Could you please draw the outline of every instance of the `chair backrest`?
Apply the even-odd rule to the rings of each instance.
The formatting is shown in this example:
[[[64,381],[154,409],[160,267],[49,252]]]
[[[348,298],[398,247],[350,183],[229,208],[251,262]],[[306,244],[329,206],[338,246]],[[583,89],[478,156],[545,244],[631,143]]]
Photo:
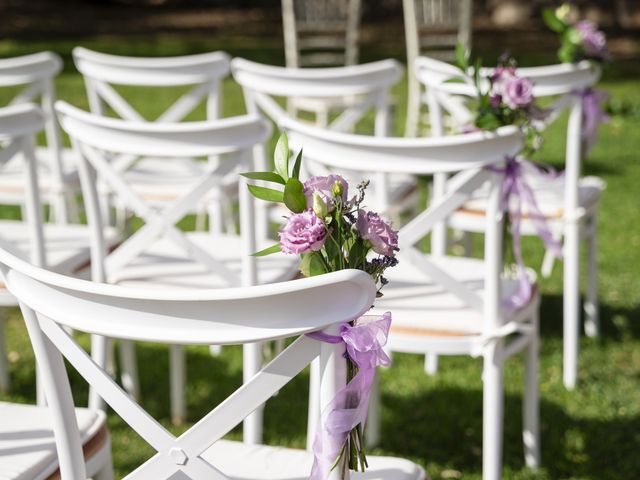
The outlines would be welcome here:
[[[283,30],[284,34],[286,65],[292,68],[311,66],[329,66],[354,65],[358,63],[359,48],[358,41],[361,12],[361,0],[282,0]]]
[[[222,52],[215,52],[185,56],[152,58],[119,56],[95,52],[82,47],[75,47],[73,51],[73,58],[77,69],[84,77],[90,108],[93,113],[102,115],[106,113],[105,106],[110,107],[116,115],[126,120],[139,121],[147,121],[133,106],[111,85],[162,88],[192,86],[186,93],[182,94],[167,110],[153,121],[160,122],[177,122],[182,120],[204,101],[206,101],[206,119],[214,119],[220,117],[220,81],[229,74],[229,56]]]
[[[533,83],[533,93],[536,98],[555,97],[553,103],[548,107],[549,112],[545,120],[538,122],[538,128],[545,128],[559,118],[564,111],[569,110],[569,120],[567,125],[565,167],[565,187],[564,210],[569,216],[579,208],[578,184],[580,176],[583,147],[582,133],[583,127],[583,104],[580,92],[595,85],[600,77],[600,68],[586,61],[575,64],[564,64],[536,67],[518,68],[516,73],[521,77],[530,78]],[[444,135],[443,116],[444,112],[448,112],[458,125],[463,125],[469,122],[472,117],[464,102],[465,98],[477,96],[477,90],[472,81],[453,66],[431,58],[422,57],[416,60],[414,67],[418,78],[427,86],[427,98],[433,135]],[[480,76],[487,78],[494,73],[492,69],[483,69]],[[462,82],[446,82],[451,78],[462,79]]]
[[[311,278],[257,287],[173,292],[158,292],[94,283],[63,276],[35,267],[0,249],[0,267],[10,291],[19,299],[42,376],[49,407],[54,411],[52,417],[62,480],[85,480],[86,474],[69,381],[63,360],[63,356],[104,399],[122,419],[159,453],[128,475],[127,479],[152,479],[189,478],[194,480],[227,479],[226,475],[201,457],[204,452],[286,384],[318,356],[323,367],[321,403],[326,406],[344,382],[344,345],[323,344],[302,334],[319,330],[336,335],[340,325],[364,314],[371,306],[375,297],[375,285],[366,272],[347,270]],[[302,336],[190,429],[178,437],[171,434],[115,383],[107,372],[94,363],[81,346],[66,332],[65,327],[108,337],[175,344],[202,344],[207,345],[240,344]]]
[[[275,101],[273,97],[282,97],[291,98],[302,97],[323,99],[346,96],[358,97],[358,101],[352,101],[338,117],[328,125],[329,130],[344,131],[354,126],[371,108],[376,110],[376,134],[384,136],[387,132],[387,120],[390,88],[401,78],[402,72],[400,65],[394,60],[385,60],[359,65],[343,67],[303,69],[293,69],[256,63],[245,59],[235,58],[231,63],[231,68],[234,79],[242,86],[248,111],[254,113],[261,111],[277,123],[283,118],[288,116],[285,110]]]
[[[42,213],[38,184],[37,165],[34,148],[35,144],[35,135],[44,128],[45,116],[42,111],[34,104],[23,103],[12,106],[0,108],[0,177],[7,162],[19,155],[24,163],[25,185],[24,205],[23,212],[24,216],[23,221],[27,222],[30,242],[28,252],[22,251],[20,246],[10,243],[8,239],[3,237],[3,233],[0,228],[0,246],[6,248],[40,266],[46,266],[46,260]]]
[[[201,247],[192,242],[175,225],[220,182],[222,177],[240,165],[247,170],[253,169],[253,148],[268,138],[271,132],[270,124],[256,115],[250,115],[204,122],[162,123],[135,122],[103,117],[83,111],[59,101],[56,106],[62,127],[69,135],[79,158],[79,170],[86,210],[92,233],[92,265],[93,279],[100,282],[111,281],[117,276],[119,270],[136,258],[158,238],[167,238],[177,245],[188,257],[220,275],[229,286],[248,285],[255,283],[255,258],[248,255],[256,249],[253,226],[253,202],[243,179],[239,184],[241,234],[246,255],[242,267],[242,279]],[[152,207],[132,189],[118,162],[128,163],[131,157],[152,157],[169,162],[181,157],[220,157],[220,164],[210,168],[174,202],[161,208]],[[104,216],[101,212],[103,197],[98,192],[96,179],[106,184],[120,202],[144,221],[145,225],[107,255],[104,222]]]
[[[403,5],[408,62],[409,64],[420,55],[427,55],[451,61],[455,55],[455,48],[457,43],[461,43],[465,48],[470,49],[471,43],[473,4],[473,0],[403,0]]]
[[[502,272],[502,206],[500,202],[500,188],[502,176],[497,169],[484,167],[504,165],[505,156],[517,154],[523,144],[523,135],[516,127],[505,127],[494,133],[479,132],[470,134],[438,138],[409,139],[403,138],[382,138],[326,131],[291,120],[282,122],[289,136],[290,145],[296,148],[304,147],[305,157],[334,169],[349,169],[373,175],[381,173],[407,173],[417,175],[454,174],[447,184],[446,194],[432,202],[428,209],[420,213],[399,230],[399,261],[410,262],[469,306],[485,314],[487,331],[493,328],[502,321],[499,279]],[[490,201],[486,219],[485,263],[486,262],[484,299],[456,279],[456,272],[450,272],[437,265],[415,245],[431,231],[433,226],[440,223],[467,200],[473,192],[487,181],[490,185]]]
[[[63,188],[65,169],[62,160],[62,144],[59,127],[54,111],[55,93],[54,78],[61,72],[63,65],[61,58],[53,52],[42,52],[13,58],[0,59],[0,88],[13,87],[24,87],[9,101],[8,106],[32,102],[39,98],[44,118],[44,127],[49,155],[50,178],[52,183],[49,187],[54,191]]]

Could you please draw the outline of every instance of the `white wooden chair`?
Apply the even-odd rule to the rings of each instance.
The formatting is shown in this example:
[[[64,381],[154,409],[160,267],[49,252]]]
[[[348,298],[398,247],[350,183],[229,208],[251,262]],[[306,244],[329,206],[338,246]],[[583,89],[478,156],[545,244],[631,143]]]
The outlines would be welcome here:
[[[18,90],[9,102],[8,106],[31,102],[40,101],[45,120],[46,147],[36,147],[36,156],[38,160],[41,196],[42,200],[51,206],[50,217],[58,223],[67,223],[77,217],[76,202],[75,196],[79,193],[78,179],[70,149],[64,149],[53,108],[55,97],[54,79],[60,72],[63,65],[59,56],[51,52],[41,52],[13,58],[0,59],[0,88]],[[19,204],[25,196],[22,172],[16,161],[14,165],[7,165],[0,181],[0,204]]]
[[[578,92],[594,86],[600,77],[600,70],[587,62],[574,65],[565,64],[517,69],[518,75],[529,78],[533,81],[535,98],[553,98],[550,115],[539,126],[543,128],[558,120],[564,112],[569,111],[566,139],[565,175],[552,181],[538,178],[535,171],[528,172],[528,181],[532,188],[539,207],[551,231],[564,245],[564,332],[563,377],[565,386],[571,389],[575,387],[577,375],[580,315],[580,292],[579,265],[580,239],[584,240],[587,250],[587,284],[584,310],[586,315],[584,327],[588,336],[597,336],[599,331],[597,276],[597,208],[605,183],[597,177],[581,177],[581,166],[584,145],[582,139],[583,123],[582,101]],[[450,76],[460,77],[460,71],[435,59],[421,57],[415,63],[418,79],[426,85],[434,135],[444,134],[442,115],[446,110],[461,126],[469,122],[471,117],[463,102],[458,100],[475,96],[475,88],[467,77],[466,83],[445,82]],[[481,231],[487,196],[480,191],[477,196],[452,215],[448,223],[453,228],[466,232]],[[525,214],[521,228],[523,235],[536,235],[535,222]],[[547,252],[542,270],[544,276],[551,274],[554,257],[551,252]],[[446,229],[441,228],[435,241],[440,249],[446,249]],[[489,76],[493,70],[485,69],[482,75]],[[440,188],[444,179],[440,178]]]
[[[59,249],[51,249],[45,238],[38,184],[38,164],[35,151],[35,134],[43,129],[46,117],[39,108],[32,104],[21,104],[0,109],[0,140],[4,144],[0,157],[0,171],[14,157],[19,156],[24,179],[22,187],[24,192],[23,200],[26,217],[24,221],[0,221],[0,248],[26,265],[28,261],[41,267],[46,266],[48,262],[60,262],[64,257]],[[53,417],[48,409],[31,405],[0,402],[0,478],[8,480],[44,479],[56,478],[59,473],[53,429]],[[84,409],[69,412],[77,421],[81,450],[79,460],[86,463],[87,472],[96,480],[112,480],[109,436],[106,427],[106,415],[102,412],[95,412]],[[0,324],[0,389],[5,390],[8,386],[7,368],[4,352],[4,326]],[[0,306],[18,306],[18,301],[5,284],[4,270],[0,275]]]
[[[471,47],[473,8],[473,0],[403,0],[408,73],[408,97],[405,136],[412,137],[417,136],[420,123],[420,113],[423,102],[423,91],[412,67],[419,56],[424,55],[448,61],[455,59],[455,48],[457,43],[461,43],[468,51]]]
[[[282,0],[282,11],[286,66],[290,69],[309,67],[336,67],[357,65],[359,56],[359,45],[358,41],[361,12],[361,0]],[[315,115],[316,123],[321,126],[328,125],[332,113],[339,111],[350,105],[353,99],[338,92],[337,95],[315,97],[299,96],[287,98],[287,108],[291,116],[296,117],[299,111],[311,112]]]
[[[238,184],[240,203],[240,233],[183,232],[175,225],[220,183],[220,174],[239,168],[245,171],[254,170],[252,151],[256,144],[266,141],[271,131],[270,124],[254,115],[214,121],[181,123],[152,123],[127,121],[97,116],[59,101],[56,106],[62,127],[69,135],[80,159],[79,170],[89,224],[92,230],[92,249],[91,276],[94,281],[131,285],[168,291],[187,288],[206,289],[276,282],[292,278],[297,270],[296,260],[283,254],[259,259],[254,263],[249,255],[272,244],[272,240],[255,237],[253,201],[243,181]],[[173,161],[180,156],[194,158],[218,157],[220,162],[197,178],[174,203],[160,207],[149,203],[135,191],[117,165],[120,158],[133,155]],[[101,203],[104,199],[98,192],[96,181],[105,183],[121,203],[144,222],[143,226],[110,253],[104,247],[104,218],[101,214]],[[171,349],[171,395],[173,420],[178,423],[184,418],[184,353],[180,346]],[[125,342],[121,353],[126,357],[123,362],[129,368],[123,383],[134,397],[140,397],[132,348]],[[260,366],[259,344],[247,348],[245,363],[246,376],[250,377]],[[106,360],[105,341],[97,337],[91,351],[102,366]],[[259,440],[261,424],[259,411],[252,432],[246,436]],[[93,395],[91,406],[99,405],[99,400]]]
[[[308,478],[313,459],[309,452],[278,447],[248,445],[221,438],[319,356],[323,369],[320,403],[326,406],[345,383],[344,345],[323,343],[305,336],[309,332],[321,330],[336,335],[341,324],[365,313],[374,301],[376,287],[366,272],[350,270],[272,285],[212,290],[159,291],[94,283],[58,275],[36,268],[0,249],[0,266],[10,289],[20,300],[38,362],[44,372],[46,394],[53,411],[53,424],[63,480],[87,479],[88,473],[82,460],[81,441],[73,411],[73,400],[63,358],[70,363],[129,426],[158,452],[128,475],[127,479],[283,479],[300,480]],[[95,335],[169,344],[250,344],[299,336],[288,348],[187,431],[176,438],[127,395],[65,332],[65,328],[79,329]],[[420,467],[406,460],[370,456],[368,473],[352,475],[361,479],[423,480],[426,476]],[[331,480],[338,480],[338,469],[332,471]]]
[[[339,94],[350,96],[353,100],[351,106],[344,106],[340,115],[324,127],[333,131],[346,131],[352,128],[370,111],[375,112],[375,121],[374,132],[376,136],[389,136],[389,90],[401,77],[401,67],[395,60],[386,60],[349,67],[305,69],[294,70],[275,66],[264,65],[236,57],[231,63],[233,77],[243,88],[245,103],[249,112],[263,114],[278,124],[289,115],[278,103],[277,98],[293,98],[299,96],[309,98],[329,98]],[[376,192],[369,197],[375,200],[377,210],[392,210],[394,215],[414,200],[415,186],[415,178],[405,175],[396,175],[388,176],[381,174],[376,176],[373,188]],[[304,166],[310,173],[320,175],[327,174],[322,165],[306,161]],[[350,180],[356,184],[359,180],[357,172],[348,172],[343,170],[341,174],[352,174]],[[261,170],[270,169],[263,153]],[[274,220],[281,220],[281,212],[274,210]],[[265,208],[264,204],[258,207]]]
[[[229,56],[223,52],[215,52],[185,56],[153,58],[120,56],[96,52],[77,46],[73,51],[73,58],[77,69],[84,77],[91,112],[100,115],[114,114],[120,118],[132,121],[181,122],[199,106],[205,102],[206,119],[213,120],[221,116],[221,82],[229,73]],[[148,199],[160,204],[174,201],[200,176],[206,174],[207,164],[186,158],[171,162],[150,158],[129,157],[118,167],[126,173],[136,192]],[[147,87],[156,91],[172,91],[177,100],[155,119],[143,117],[125,97],[133,98],[116,89],[120,87]],[[231,206],[219,201],[210,203],[220,208],[210,211],[210,228],[216,231],[231,230],[233,226],[230,214]],[[231,197],[237,186],[235,174],[214,190],[214,195],[220,198]],[[208,201],[198,207],[200,229],[202,229]],[[216,164],[217,159],[212,157],[209,166]]]
[[[523,136],[516,127],[503,128],[494,133],[477,133],[444,138],[409,139],[401,138],[379,138],[324,131],[292,121],[284,121],[291,145],[305,148],[305,157],[334,168],[345,168],[367,172],[410,173],[416,175],[431,175],[445,172],[454,175],[447,184],[447,193],[399,230],[399,265],[385,272],[389,282],[383,289],[383,297],[377,299],[374,311],[391,311],[393,320],[387,346],[390,351],[424,354],[463,355],[480,356],[484,358],[483,445],[483,480],[497,480],[501,478],[503,406],[503,372],[505,360],[522,350],[526,350],[523,438],[527,465],[533,467],[539,464],[537,359],[538,355],[538,316],[539,298],[536,289],[529,301],[518,310],[509,310],[504,303],[518,288],[518,280],[503,276],[502,243],[504,213],[500,204],[502,175],[484,167],[492,166],[494,170],[504,164],[506,155],[514,155],[523,145]],[[451,214],[485,183],[489,184],[490,196],[489,209],[485,221],[486,236],[484,259],[424,254],[416,244],[429,233],[433,225]],[[373,404],[368,428],[375,433],[378,416]]]
[[[359,49],[358,39],[361,14],[361,0],[282,0],[282,9],[285,50],[286,66],[290,68],[354,65],[358,63]]]
[[[22,182],[18,185],[22,192],[20,198],[15,200],[22,206],[23,218],[18,220],[0,219],[0,244],[36,264],[63,273],[69,273],[85,265],[89,259],[89,232],[86,225],[55,223],[43,224],[42,206],[40,200],[40,188],[35,188],[38,177],[34,169],[40,170],[35,147],[35,135],[45,128],[47,117],[38,107],[32,104],[23,103],[0,109],[0,143],[2,147],[0,154],[0,182],[4,177],[6,168],[10,170],[9,176],[13,177],[15,169],[21,172]],[[4,339],[4,312],[0,311],[0,391],[7,391],[10,386]],[[6,289],[0,280],[0,307],[17,306],[17,300]],[[117,238],[115,231],[110,228],[105,231],[105,244],[111,247]]]

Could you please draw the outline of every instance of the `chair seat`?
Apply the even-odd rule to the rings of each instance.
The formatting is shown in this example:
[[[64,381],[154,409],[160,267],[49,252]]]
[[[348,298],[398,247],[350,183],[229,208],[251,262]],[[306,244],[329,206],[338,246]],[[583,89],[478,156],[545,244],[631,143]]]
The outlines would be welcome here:
[[[173,241],[163,238],[146,248],[143,254],[133,260],[111,278],[110,282],[131,286],[155,288],[220,288],[229,287],[229,277],[222,272],[212,272],[201,262],[192,261]],[[224,234],[214,236],[206,232],[189,232],[186,237],[200,248],[208,252],[226,268],[241,278],[241,265],[246,255],[242,248],[241,238],[237,236]],[[262,284],[288,280],[294,277],[298,269],[299,258],[293,255],[276,254],[257,258],[258,282]],[[274,240],[264,240],[258,243],[258,250],[272,245]]]
[[[445,337],[450,338],[482,335],[483,317],[482,312],[468,306],[461,299],[430,280],[428,276],[408,261],[400,259],[399,265],[384,273],[390,282],[382,289],[383,296],[377,299],[375,305],[376,313],[391,311],[393,318],[390,339],[395,335],[403,335],[429,337]],[[431,261],[463,283],[468,288],[482,298],[484,287],[484,261],[459,257],[442,257]],[[511,278],[502,278],[502,294],[505,299],[518,290],[518,280]],[[512,311],[504,309],[505,321],[514,320],[522,310]]]
[[[50,409],[29,405],[0,402],[0,480],[26,480],[55,478],[58,468],[56,448],[51,422]],[[106,428],[106,417],[104,412],[78,408],[75,413],[77,419],[85,454],[85,459],[89,459],[103,447],[108,444],[109,438]]]
[[[0,176],[0,198],[7,200],[15,198],[23,199],[25,190],[24,162],[19,153],[2,169]],[[41,194],[46,197],[50,194],[56,193],[52,190],[53,185],[51,179],[51,152],[47,148],[39,147],[36,152],[39,168],[38,176]],[[63,177],[63,181],[65,188],[70,188],[76,191],[80,190],[79,178],[75,166],[75,153],[70,149],[62,149]]]
[[[51,270],[61,273],[70,273],[88,266],[90,259],[90,232],[88,226],[76,224],[44,224],[44,234],[46,245],[46,255],[48,266]],[[28,259],[31,246],[29,229],[25,222],[14,220],[0,220],[0,239],[7,248],[23,258]],[[16,305],[15,299],[4,287],[0,280],[0,306],[12,306]],[[115,228],[109,228],[104,232],[108,247],[115,245],[121,237]]]
[[[564,204],[565,186],[565,180],[562,176],[552,180],[544,180],[535,174],[527,172],[527,181],[533,190],[537,205],[547,221],[553,224],[560,223],[565,216]],[[484,230],[484,216],[487,204],[487,189],[479,189],[471,200],[465,203],[462,208],[451,216],[450,225],[454,228],[459,228],[463,230],[479,231],[480,228]],[[596,177],[584,177],[579,180],[578,194],[579,200],[579,207],[585,211],[591,211],[596,207],[605,185],[601,179]],[[527,205],[523,203],[522,207],[523,219],[523,233],[534,235],[535,231],[530,224],[529,209]],[[478,219],[474,224],[473,216]]]
[[[221,471],[230,478],[236,480],[307,480],[313,463],[313,453],[304,450],[260,445],[248,445],[238,442],[220,440],[203,453],[202,457]],[[407,460],[390,457],[368,456],[369,469],[365,472],[352,474],[351,479],[370,480],[421,480],[425,478],[424,470],[416,464]]]

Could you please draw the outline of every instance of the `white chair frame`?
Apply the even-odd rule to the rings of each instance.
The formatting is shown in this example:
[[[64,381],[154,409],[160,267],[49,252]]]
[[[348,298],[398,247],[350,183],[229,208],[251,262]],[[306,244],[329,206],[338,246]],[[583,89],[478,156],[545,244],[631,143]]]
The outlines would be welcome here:
[[[322,367],[321,405],[328,405],[346,381],[345,346],[328,344],[306,337],[305,333],[320,330],[336,335],[341,324],[364,314],[375,300],[375,284],[365,272],[352,270],[337,272],[317,277],[271,285],[243,288],[163,293],[83,281],[47,272],[32,266],[0,249],[0,267],[12,292],[19,297],[38,362],[46,373],[45,388],[52,409],[62,480],[87,478],[73,408],[73,399],[63,361],[64,357],[125,421],[158,453],[127,476],[127,480],[173,478],[175,474],[194,479],[229,479],[227,475],[202,457],[203,453],[252,412],[257,409],[318,356]],[[85,352],[66,332],[65,328],[77,329],[99,336],[168,343],[195,344],[250,344],[302,335],[296,341],[196,424],[178,437],[171,434],[126,394]],[[340,467],[332,472],[330,480],[338,480]],[[418,467],[416,480],[424,480],[424,472]]]
[[[84,77],[90,109],[95,114],[106,115],[108,106],[122,119],[132,121],[146,121],[175,123],[183,121],[200,103],[205,102],[207,120],[213,120],[220,117],[222,108],[221,83],[229,73],[229,56],[223,52],[218,52],[172,57],[131,57],[107,54],[93,51],[82,47],[76,47],[73,51],[73,57],[77,69]],[[191,87],[187,92],[181,95],[158,117],[152,120],[143,117],[112,85],[157,88]],[[231,230],[231,221],[224,208],[210,209],[211,230],[222,232],[226,223],[227,230]],[[173,177],[168,171],[165,179],[158,180],[157,188],[159,195],[154,195],[154,188],[149,195],[158,198],[166,197],[166,182],[172,183]],[[193,171],[194,178],[203,173],[199,163],[185,158],[180,162],[185,164],[185,171]],[[120,170],[135,169],[138,162],[146,160],[131,155],[127,161],[121,161]],[[203,206],[198,206],[200,228],[204,225]],[[211,157],[211,164],[215,164],[217,158]],[[221,202],[212,202],[211,205],[217,205]],[[224,192],[217,195],[224,197]],[[154,163],[152,167],[159,167]]]
[[[456,174],[448,182],[447,195],[434,201],[427,210],[419,214],[399,230],[399,261],[417,266],[424,274],[463,304],[482,315],[482,334],[444,337],[435,334],[419,336],[390,332],[388,350],[415,353],[434,352],[451,355],[484,356],[483,475],[484,480],[499,480],[501,473],[503,397],[503,363],[509,357],[525,349],[527,362],[525,383],[523,436],[527,466],[536,467],[539,461],[537,355],[538,343],[538,313],[539,299],[536,292],[526,306],[516,312],[509,312],[503,307],[501,276],[503,272],[502,247],[502,224],[504,214],[500,200],[502,174],[491,171],[483,167],[504,165],[506,155],[513,155],[522,148],[523,136],[516,127],[505,127],[494,134],[478,133],[453,137],[418,139],[379,138],[325,131],[287,119],[283,124],[287,131],[292,145],[305,148],[305,157],[334,168],[346,168],[365,172],[410,173],[415,175]],[[486,232],[484,267],[484,294],[480,295],[456,278],[459,273],[447,266],[446,258],[426,256],[414,246],[430,232],[433,226],[445,219],[486,182],[490,184],[489,210],[485,218]],[[389,273],[391,282],[387,287],[386,295],[377,300],[376,311],[391,310],[392,314],[400,315],[386,299],[393,284],[393,273]],[[378,434],[376,427],[379,412],[372,406],[369,428],[373,428],[370,439],[374,442]],[[317,405],[311,405],[309,424],[318,413]],[[424,318],[428,319],[430,311],[424,308]]]
[[[39,97],[45,122],[44,127],[47,145],[46,150],[37,152],[39,157],[43,157],[41,162],[46,165],[49,174],[47,178],[49,184],[45,185],[42,194],[44,200],[51,204],[51,217],[58,223],[66,223],[77,216],[75,195],[78,191],[77,178],[63,161],[63,145],[54,110],[54,104],[56,97],[54,79],[62,70],[63,64],[59,56],[52,52],[42,52],[34,54],[26,55],[14,58],[0,59],[0,87],[10,87],[25,86],[9,103],[9,106],[36,101]],[[4,201],[10,201],[16,198],[12,195],[7,196],[3,192],[2,197]],[[23,195],[22,191],[19,196]]]
[[[462,44],[467,50],[471,50],[472,34],[473,0],[403,0],[403,5],[408,71],[408,97],[405,136],[412,137],[418,136],[423,93],[421,85],[412,66],[420,55],[434,56],[444,60],[454,60],[456,43]]]
[[[231,170],[241,164],[246,171],[254,169],[252,151],[258,143],[265,141],[271,133],[270,124],[257,116],[251,115],[215,121],[181,123],[183,124],[132,122],[97,116],[59,101],[56,105],[62,127],[69,135],[80,159],[79,168],[88,218],[93,237],[91,269],[93,280],[99,282],[116,282],[121,271],[156,239],[166,237],[190,258],[214,272],[219,272],[229,287],[249,286],[258,283],[257,260],[249,254],[258,250],[254,227],[254,203],[243,178],[238,182],[238,194],[240,201],[241,255],[241,276],[230,271],[209,252],[195,243],[174,225],[210,190],[218,185],[220,168]],[[150,156],[171,160],[179,156],[206,157],[228,155],[229,159],[222,159],[219,168],[210,170],[193,184],[191,189],[173,203],[160,210],[151,207],[133,191],[117,168],[118,157],[123,155]],[[128,207],[147,223],[110,254],[106,250],[103,237],[104,223],[100,205],[101,197],[96,186],[96,178],[101,178]],[[185,414],[184,395],[184,352],[179,346],[171,349],[171,379],[172,414],[176,422],[181,421]],[[260,345],[245,345],[245,377],[249,378],[261,367]],[[257,443],[261,437],[261,411],[257,411],[248,420],[245,426],[246,437]],[[139,393],[135,363],[129,358],[122,362],[130,369],[123,380],[128,390],[137,397]],[[91,351],[98,364],[104,365],[106,361],[106,341],[95,336]],[[293,262],[290,268],[282,272],[283,279],[292,277],[296,266]],[[134,357],[132,347],[125,342],[123,356]],[[90,406],[101,406],[97,393],[93,393]]]
[[[549,225],[555,236],[563,241],[564,269],[563,310],[564,330],[563,353],[563,380],[566,387],[573,390],[577,382],[580,320],[580,289],[579,268],[581,239],[585,241],[587,248],[587,285],[584,309],[586,315],[584,327],[587,336],[598,336],[599,326],[597,275],[597,202],[586,209],[580,205],[581,166],[584,147],[582,137],[583,120],[582,101],[577,92],[593,87],[600,79],[600,69],[586,61],[576,65],[564,64],[536,67],[518,68],[518,75],[531,79],[534,85],[535,98],[554,97],[554,103],[550,106],[551,114],[543,121],[539,122],[539,127],[543,129],[558,119],[565,110],[569,112],[566,141],[565,172],[565,187],[563,204],[559,206],[563,212],[562,218],[550,220]],[[434,59],[422,57],[415,62],[416,75],[426,87],[433,135],[438,136],[445,134],[443,113],[447,112],[461,126],[471,121],[471,115],[460,98],[476,97],[476,90],[470,78],[464,78],[458,69]],[[458,215],[454,214],[448,224],[461,231],[478,231],[481,227],[481,219],[471,219],[469,215]],[[442,224],[434,231],[433,248],[440,252],[446,250],[446,226]],[[550,275],[555,255],[547,251],[541,272],[546,276]],[[434,193],[441,196],[446,175],[434,179]],[[535,229],[525,217],[523,224],[523,234],[536,235]],[[588,182],[601,189],[605,188],[603,181],[589,177]],[[464,83],[445,82],[450,78],[462,78]],[[493,73],[491,69],[483,69],[482,76],[486,78]],[[430,371],[435,369],[435,361],[431,360]]]

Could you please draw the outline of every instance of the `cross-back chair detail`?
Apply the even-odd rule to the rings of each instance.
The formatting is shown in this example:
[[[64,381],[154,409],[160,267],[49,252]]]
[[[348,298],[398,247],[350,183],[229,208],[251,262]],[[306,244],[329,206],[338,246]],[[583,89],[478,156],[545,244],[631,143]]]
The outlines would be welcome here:
[[[579,260],[580,240],[584,238],[587,248],[587,286],[584,305],[585,317],[585,330],[588,336],[596,336],[599,331],[597,282],[596,241],[597,232],[596,219],[598,200],[605,184],[597,177],[581,177],[582,163],[585,146],[583,138],[584,119],[582,92],[593,87],[599,81],[601,70],[587,61],[581,63],[518,68],[517,75],[532,80],[534,98],[551,98],[546,118],[537,122],[539,128],[544,130],[568,112],[568,118],[565,151],[565,168],[558,200],[552,204],[560,213],[549,213],[547,221],[555,237],[563,241],[564,281],[564,349],[563,370],[564,384],[571,389],[576,384],[580,317],[580,297]],[[452,66],[431,58],[421,57],[414,62],[418,78],[427,87],[427,98],[434,135],[444,135],[444,113],[448,113],[459,126],[470,123],[471,115],[465,104],[465,99],[476,96],[476,88],[471,79]],[[450,218],[451,227],[466,231],[477,231],[481,225],[463,212]],[[446,229],[442,223],[433,238],[434,248],[441,252],[446,250]],[[547,250],[541,270],[546,277],[551,273],[555,256]],[[434,191],[441,195],[446,178],[435,178]],[[534,184],[534,192],[541,191],[541,198],[552,185]],[[524,234],[535,234],[535,230],[525,220],[523,227]],[[493,69],[483,69],[480,76],[487,78],[493,73]],[[463,82],[446,82],[451,78],[458,78]]]
[[[304,147],[305,157],[334,169],[351,169],[371,175],[376,172],[422,175],[450,175],[444,195],[433,199],[427,209],[418,214],[399,230],[398,266],[386,272],[389,282],[375,306],[376,311],[391,311],[394,317],[387,347],[390,351],[413,353],[482,356],[484,360],[483,455],[483,479],[498,480],[501,476],[503,385],[503,365],[506,359],[526,349],[523,441],[527,466],[535,467],[539,464],[537,367],[537,312],[539,299],[535,292],[524,307],[516,311],[507,309],[504,301],[514,293],[517,282],[504,276],[502,255],[504,206],[500,200],[502,174],[500,172],[506,156],[516,154],[523,146],[523,134],[515,127],[503,128],[494,133],[476,133],[449,137],[418,139],[372,137],[326,131],[286,119],[283,123],[293,148]],[[487,213],[484,219],[485,244],[483,260],[425,254],[417,243],[468,200],[476,190],[487,184],[490,192]],[[368,425],[371,442],[377,440],[378,410],[373,402]],[[310,403],[309,425],[317,418],[318,407]],[[312,392],[314,386],[312,369]]]
[[[359,49],[358,41],[361,12],[361,0],[282,0],[283,27],[285,44],[285,54],[287,67],[354,65],[358,63]]]
[[[0,249],[0,267],[9,287],[20,299],[38,362],[47,373],[45,387],[53,415],[62,479],[85,479],[86,475],[73,409],[73,401],[63,361],[64,357],[126,422],[159,453],[125,477],[129,479],[174,478],[175,473],[191,479],[227,479],[229,475],[216,467],[215,451],[204,459],[203,454],[245,417],[265,402],[316,357],[320,356],[324,368],[322,398],[323,405],[328,404],[345,380],[343,362],[344,346],[323,344],[302,334],[323,329],[334,334],[342,323],[358,317],[369,309],[375,297],[375,287],[370,277],[362,271],[342,271],[318,277],[272,285],[244,288],[164,293],[88,282],[50,273],[30,265]],[[239,344],[301,336],[269,364],[182,435],[175,437],[130,398],[85,352],[65,331],[66,326],[96,335],[154,342],[192,344]]]
[[[54,110],[54,104],[56,97],[54,79],[61,71],[63,66],[61,58],[52,52],[38,53],[0,60],[0,88],[23,87],[8,103],[8,107],[24,103],[39,102],[44,119],[44,129],[47,146],[39,153],[41,166],[47,170],[47,176],[41,179],[47,182],[43,191],[43,196],[52,206],[51,216],[57,223],[67,223],[75,214],[75,205],[72,196],[73,184],[73,174],[69,166],[63,160],[63,145]]]

